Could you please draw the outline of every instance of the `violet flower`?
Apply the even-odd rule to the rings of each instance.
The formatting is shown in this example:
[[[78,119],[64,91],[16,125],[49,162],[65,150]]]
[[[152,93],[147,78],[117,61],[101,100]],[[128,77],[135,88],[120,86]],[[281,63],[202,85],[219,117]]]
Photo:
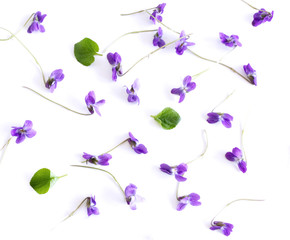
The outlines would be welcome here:
[[[218,230],[218,229],[222,231],[222,232],[225,236],[229,236],[231,233],[234,226],[232,224],[219,221],[214,221],[212,226],[209,228],[212,230]]]
[[[92,163],[92,164],[105,166],[109,165],[109,162],[108,162],[112,157],[111,155],[107,153],[100,155],[97,157],[95,156],[84,152],[83,154],[83,158],[86,159],[86,162]]]
[[[185,77],[183,81],[183,86],[179,88],[173,88],[171,91],[172,94],[175,94],[180,96],[179,101],[180,104],[184,99],[186,94],[187,93],[195,89],[196,88],[196,84],[195,82],[191,82],[192,78],[192,77],[188,75],[188,76]]]
[[[161,3],[163,4],[159,4],[155,9],[151,15],[153,16],[150,16],[150,20],[152,20],[154,24],[156,23],[156,19],[161,22],[162,22],[162,18],[163,19],[161,15],[164,11],[164,9],[166,5],[166,3]]]
[[[128,99],[127,97],[128,102],[137,102],[139,105],[140,101],[139,97],[138,97],[136,92],[138,91],[140,87],[139,81],[140,80],[136,79],[133,84],[132,84],[130,89],[126,88],[126,91],[128,95]]]
[[[176,42],[176,47],[175,45],[176,52],[178,55],[182,55],[187,48],[188,46],[192,46],[196,44],[192,42],[186,42],[187,38],[185,38],[186,35],[184,31],[182,30],[180,34],[180,38],[181,38],[180,40]]]
[[[138,144],[138,139],[135,138],[131,132],[129,132],[129,138],[127,139],[130,145],[134,151],[138,154],[146,154],[148,152],[146,147],[142,144]]]
[[[99,110],[99,107],[103,105],[105,102],[105,100],[103,99],[97,102],[96,103],[96,99],[94,91],[90,91],[86,97],[85,96],[85,101],[88,109],[91,114],[95,113],[93,112],[95,111],[100,117],[101,115],[101,114]]]
[[[129,184],[125,189],[125,196],[127,204],[129,205],[132,210],[136,210],[136,202],[140,197],[137,195],[136,194],[137,187],[133,184]]]
[[[163,33],[163,31],[161,27],[159,27],[158,30],[154,36],[153,43],[154,46],[158,46],[160,48],[164,46],[165,45],[165,41],[162,39]]]
[[[87,200],[87,204],[86,202],[87,208],[87,212],[88,216],[93,215],[91,214],[98,215],[99,215],[99,211],[97,207],[95,207],[96,205],[95,196],[91,196],[93,197],[89,197]]]
[[[211,112],[207,114],[208,117],[207,122],[211,124],[217,123],[217,122],[221,121],[223,125],[227,128],[231,128],[232,125],[231,122],[233,119],[233,118],[230,114],[224,113]]]
[[[26,137],[31,138],[35,136],[36,135],[36,131],[32,129],[33,125],[32,121],[28,120],[26,120],[23,126],[24,127],[12,127],[13,129],[11,131],[11,135],[17,137],[16,142],[18,144],[24,141]]]
[[[243,67],[244,71],[246,74],[248,78],[251,82],[253,85],[257,86],[257,79],[256,70],[253,69],[249,63],[248,65],[244,65]]]
[[[63,70],[61,69],[56,69],[58,70],[54,70],[51,74],[48,80],[46,81],[45,86],[45,87],[49,89],[51,93],[55,90],[57,86],[57,82],[59,82],[63,80],[64,78]]]
[[[179,182],[183,182],[187,180],[187,178],[183,177],[184,173],[186,172],[188,167],[187,164],[183,163],[182,163],[177,166],[170,166],[164,163],[160,165],[160,170],[165,173],[169,175],[175,174],[175,179]]]
[[[241,172],[242,171],[244,174],[247,170],[247,163],[244,161],[243,156],[241,149],[240,149],[236,147],[232,149],[232,152],[227,152],[225,155],[225,156],[228,160],[233,162],[237,162],[238,166]]]
[[[40,31],[41,32],[45,32],[45,29],[43,25],[41,25],[41,24],[46,16],[48,15],[44,14],[42,16],[40,11],[39,11],[34,14],[33,21],[29,27],[27,31],[29,33]]]
[[[182,210],[189,204],[191,204],[193,206],[200,206],[201,204],[201,202],[197,201],[201,198],[200,197],[198,194],[194,193],[190,193],[189,195],[181,196],[183,197],[178,197],[178,200],[179,202],[176,209],[178,210],[176,211],[180,211]]]
[[[271,21],[273,17],[274,11],[271,12],[271,13],[267,11],[263,8],[261,8],[258,12],[254,14],[252,24],[252,26],[256,27],[261,24],[268,21],[269,22]]]
[[[108,53],[107,55],[107,59],[112,66],[112,80],[115,81],[117,80],[117,76],[122,76],[122,69],[121,62],[122,60],[120,55],[116,52],[114,54],[112,53]]]
[[[239,37],[237,35],[233,35],[229,36],[225,34],[220,32],[219,35],[222,43],[227,46],[230,47],[234,47],[238,46],[241,47],[242,45],[239,41]]]

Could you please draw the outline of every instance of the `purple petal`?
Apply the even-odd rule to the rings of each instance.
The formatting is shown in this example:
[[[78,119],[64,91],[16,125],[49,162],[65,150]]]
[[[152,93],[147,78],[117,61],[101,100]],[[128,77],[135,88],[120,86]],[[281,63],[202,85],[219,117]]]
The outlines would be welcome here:
[[[232,149],[232,153],[238,158],[240,158],[238,159],[242,158],[243,155],[241,149],[240,149],[236,147]]]
[[[113,67],[112,70],[112,80],[115,81],[117,80],[117,71],[115,67]]]
[[[188,76],[185,77],[183,81],[183,85],[186,86],[191,82],[192,78],[192,77],[188,75]]]
[[[171,175],[172,175],[173,171],[172,173],[172,168],[168,165],[164,163],[160,165],[160,170],[165,173]]]
[[[97,215],[99,215],[99,211],[98,208],[93,206],[94,207],[89,207],[87,208],[87,212],[88,216],[91,216],[92,214]]]
[[[230,114],[224,113],[222,116],[222,118],[227,119],[231,121],[233,120],[233,118]]]
[[[247,170],[247,163],[245,161],[241,160],[238,164],[238,166],[241,172],[242,171],[244,174]]]
[[[230,120],[226,119],[222,119],[222,124],[227,128],[231,128],[232,125]]]
[[[216,225],[210,227],[211,230],[216,230],[221,229],[221,226],[214,226]]]
[[[107,60],[108,60],[110,64],[114,66],[116,63],[116,61],[113,53],[108,53],[107,56]]]
[[[187,204],[179,202],[176,209],[178,211],[182,211],[187,205]]]
[[[40,30],[39,29],[39,24],[36,22],[32,22],[32,23],[29,27],[27,31],[28,33],[32,33],[32,32]]]
[[[138,142],[138,139],[134,137],[132,133],[130,132],[129,131],[129,136],[132,141],[137,142]]]
[[[19,134],[16,140],[17,145],[18,144],[24,141],[26,137],[24,134]]]
[[[211,112],[207,114],[208,117],[207,122],[211,124],[216,123],[220,120],[220,116],[219,114],[214,112]]]
[[[26,120],[23,126],[23,129],[26,131],[30,130],[31,128],[32,130],[33,125],[32,121],[28,120]]]
[[[181,175],[185,173],[186,172],[188,167],[187,164],[183,163],[182,163],[176,167],[176,170],[177,174]]]
[[[200,196],[198,194],[194,193],[190,193],[188,196],[191,202],[192,201],[196,201],[200,199]]]
[[[135,196],[136,194],[137,187],[133,184],[129,184],[125,189],[125,194],[126,198],[128,198],[132,196]]]
[[[131,87],[132,87],[135,92],[139,90],[140,86],[140,84],[139,79],[136,79],[132,85]]]
[[[147,154],[147,152],[148,152],[146,147],[142,144],[140,144],[133,148],[133,150],[138,154]]]
[[[23,129],[20,127],[13,127],[13,129],[11,131],[11,136],[18,136],[19,134],[19,129]]]
[[[187,180],[188,179],[180,175],[176,174],[175,175],[175,179],[179,182],[183,182]]]
[[[196,87],[196,83],[195,82],[191,82],[187,84],[186,88],[186,92],[189,92],[195,89]]]
[[[186,95],[183,91],[180,95],[179,102],[180,103],[185,99],[185,95]]]
[[[35,136],[36,135],[36,131],[32,129],[30,131],[29,129],[26,133],[26,136],[29,138],[31,138]]]
[[[225,156],[229,161],[233,161],[232,162],[237,160],[236,156],[231,152],[227,152],[225,155]]]
[[[87,160],[92,159],[90,158],[95,158],[95,156],[87,153],[83,152],[83,156],[82,157]]]
[[[179,87],[181,88],[173,88],[171,91],[172,95],[173,94],[179,95],[183,93],[183,88]]]
[[[45,30],[44,26],[39,24],[39,28],[40,32],[45,32]]]

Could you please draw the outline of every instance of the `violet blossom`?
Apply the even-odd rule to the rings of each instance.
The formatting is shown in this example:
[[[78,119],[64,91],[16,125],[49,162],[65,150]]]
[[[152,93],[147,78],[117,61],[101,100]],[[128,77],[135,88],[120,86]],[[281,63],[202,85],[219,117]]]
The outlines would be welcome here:
[[[163,33],[163,31],[161,27],[159,27],[158,30],[154,36],[153,40],[153,44],[154,46],[158,46],[160,48],[164,46],[165,45],[165,41],[162,39]]]
[[[225,236],[229,236],[230,235],[232,231],[234,226],[232,224],[219,221],[214,221],[211,227],[209,228],[212,230],[221,230],[222,232]]]
[[[261,8],[258,12],[254,14],[252,24],[252,26],[256,27],[261,24],[268,21],[269,22],[271,21],[273,17],[274,11],[271,12],[271,13],[267,11],[263,8]]]
[[[193,206],[200,206],[201,204],[201,202],[197,201],[201,198],[200,197],[198,194],[194,193],[190,193],[189,195],[181,196],[183,197],[178,197],[178,200],[179,202],[177,206],[176,210],[179,211],[183,210],[188,204],[191,204]]]
[[[184,99],[186,94],[187,93],[195,89],[196,88],[196,84],[195,82],[191,82],[192,78],[192,77],[188,75],[188,76],[185,77],[183,81],[183,86],[179,88],[173,88],[171,91],[172,94],[175,94],[180,96],[179,101],[180,104]]]
[[[107,153],[100,155],[97,157],[95,156],[84,152],[83,154],[83,158],[86,159],[86,162],[92,163],[92,164],[105,166],[109,165],[109,162],[108,162],[112,157],[111,155]]]
[[[230,114],[224,113],[211,112],[207,114],[208,117],[207,122],[211,124],[217,123],[217,122],[221,121],[223,125],[227,128],[231,128],[232,125],[231,122],[233,119],[233,118]]]
[[[112,80],[115,81],[117,80],[117,76],[122,76],[122,69],[121,62],[122,60],[120,55],[116,52],[114,54],[112,53],[108,53],[107,55],[107,59],[112,66]]]
[[[256,70],[253,69],[249,63],[248,65],[244,65],[243,67],[244,71],[246,74],[248,78],[251,82],[253,85],[257,86],[257,77]]]
[[[133,150],[138,154],[146,154],[148,152],[146,147],[142,144],[138,144],[138,139],[135,138],[131,132],[129,132],[129,136],[128,141]]]
[[[59,82],[63,80],[64,78],[63,70],[61,69],[56,69],[58,70],[54,70],[51,74],[48,80],[46,81],[45,86],[45,87],[49,89],[51,93],[55,90],[57,86],[57,82]]]
[[[169,175],[175,174],[175,179],[179,182],[183,182],[187,180],[188,179],[183,176],[185,172],[186,172],[188,167],[187,164],[183,163],[182,163],[177,166],[170,166],[167,164],[164,163],[160,165],[160,170],[165,173]]]
[[[187,48],[188,46],[192,46],[196,44],[192,42],[187,42],[188,37],[185,37],[186,35],[184,31],[182,30],[180,34],[180,40],[176,42],[176,47],[175,45],[176,52],[178,55],[182,55]]]
[[[137,209],[136,204],[137,201],[141,200],[141,196],[140,198],[137,194],[136,196],[137,187],[133,184],[129,184],[125,189],[125,196],[127,204],[129,205],[132,210],[136,210]]]
[[[96,206],[95,196],[91,196],[93,197],[89,197],[87,200],[87,204],[86,202],[87,208],[87,212],[88,216],[93,215],[91,214],[98,215],[99,215],[99,211],[97,207]]]
[[[163,19],[161,15],[164,11],[164,9],[166,5],[166,3],[161,3],[163,4],[159,4],[154,10],[150,17],[150,21],[151,19],[155,25],[156,21],[156,19],[160,22],[162,22],[162,18]]]
[[[26,120],[23,126],[24,127],[12,127],[11,134],[13,136],[17,137],[16,142],[18,144],[24,141],[26,137],[31,138],[35,136],[36,135],[36,131],[32,129],[33,125],[32,121],[28,120]]]
[[[219,34],[221,42],[225,45],[229,47],[234,47],[238,46],[241,47],[242,45],[239,41],[239,37],[237,35],[233,35],[229,36],[225,34],[220,32]]]
[[[132,84],[130,89],[128,88],[126,88],[126,92],[128,95],[128,99],[127,97],[128,102],[137,102],[139,105],[140,101],[139,97],[138,97],[136,92],[138,91],[140,87],[139,81],[140,80],[136,79],[133,84]]]
[[[88,109],[91,114],[95,113],[93,112],[95,111],[100,117],[101,115],[101,114],[99,110],[99,107],[103,105],[105,102],[105,100],[103,99],[97,102],[96,103],[96,99],[94,91],[90,91],[86,97],[85,96],[85,101]]]
[[[232,152],[227,152],[225,155],[226,158],[230,161],[235,162],[237,163],[240,170],[241,171],[244,173],[247,171],[247,163],[244,161],[243,156],[241,149],[240,149],[236,147],[232,149]]]
[[[28,33],[37,32],[35,31],[45,32],[45,29],[43,25],[40,24],[42,23],[44,19],[47,15],[45,14],[42,15],[40,11],[39,11],[34,14],[33,20],[27,31]]]

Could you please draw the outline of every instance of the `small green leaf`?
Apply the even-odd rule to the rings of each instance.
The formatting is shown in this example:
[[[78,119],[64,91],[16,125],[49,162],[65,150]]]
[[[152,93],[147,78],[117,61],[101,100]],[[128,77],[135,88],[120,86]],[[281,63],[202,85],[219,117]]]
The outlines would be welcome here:
[[[154,116],[150,116],[152,117],[159,123],[160,123],[163,129],[169,130],[175,128],[180,121],[181,120],[180,116],[176,111],[169,107],[167,107],[161,112],[158,115]]]
[[[98,54],[99,48],[98,44],[92,40],[88,38],[84,38],[84,39],[74,45],[74,54],[77,60],[77,61],[86,66],[87,66],[91,65],[94,61],[95,60],[94,56],[97,55],[103,56],[101,55],[103,54]]]
[[[46,168],[41,168],[43,169],[38,170],[33,176],[30,181],[30,185],[36,192],[40,194],[44,194],[48,192],[51,186],[52,187],[58,179],[60,177],[56,177],[50,170]]]

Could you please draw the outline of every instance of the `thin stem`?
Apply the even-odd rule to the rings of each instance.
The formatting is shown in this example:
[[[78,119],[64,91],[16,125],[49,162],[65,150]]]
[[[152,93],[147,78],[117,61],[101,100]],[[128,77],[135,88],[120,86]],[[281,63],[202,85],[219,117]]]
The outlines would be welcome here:
[[[124,73],[120,76],[124,76],[126,74],[134,67],[140,62],[144,59],[148,57],[161,49],[162,49],[180,40],[181,39],[186,38],[192,34],[187,34],[189,35],[186,35],[175,40],[165,45],[164,46],[157,49],[151,52],[140,59],[132,66]]]
[[[198,159],[203,157],[207,151],[208,147],[208,138],[206,130],[204,130],[205,139],[206,145],[204,150],[199,156],[192,160],[186,163],[187,165]]]
[[[43,98],[53,103],[66,109],[77,114],[86,116],[91,115],[93,114],[89,113],[82,113],[75,111],[60,104],[46,97],[34,90],[28,87],[24,86],[22,87],[25,88],[37,94]]]
[[[11,35],[11,36],[6,39],[0,39],[0,41],[7,41],[11,39],[16,35],[24,28],[34,15],[36,13],[31,14],[31,15],[25,23],[22,28],[19,29],[16,33],[12,34]]]
[[[180,182],[177,183],[176,194],[176,198],[178,202],[179,199],[179,188]]]
[[[232,96],[232,95],[235,91],[235,90],[231,93],[223,100],[216,106],[213,108],[212,112],[223,103],[231,96]]]
[[[129,138],[125,140],[118,144],[118,145],[107,151],[100,155],[102,155],[108,153],[112,151],[121,145],[128,141]]]
[[[156,7],[154,7],[152,8],[146,9],[134,12],[130,13],[123,14],[119,14],[122,16],[126,16],[136,14],[141,13],[145,11],[156,9]]]
[[[4,148],[4,150],[0,158],[0,165],[2,161],[2,159],[3,159],[8,146],[12,138],[11,136],[8,140],[0,150],[1,152]]]
[[[0,150],[1,152],[7,145],[8,147],[9,142],[10,142],[12,138],[11,136],[8,140],[3,146]]]
[[[201,75],[211,69],[209,68],[208,68],[203,71],[191,76],[192,78],[193,79],[194,79]]]
[[[10,31],[2,27],[0,27],[0,29],[4,30],[8,32],[23,46],[34,59],[36,63],[39,67],[41,71],[44,84],[46,83],[46,82],[43,70],[40,64],[32,53],[23,43],[23,42]]]
[[[244,129],[243,127],[241,134],[241,146],[244,158],[244,159],[247,164],[247,159],[244,147],[244,140],[243,142],[244,134]]]
[[[215,216],[211,221],[211,225],[214,226],[213,223],[215,218],[227,207],[233,203],[237,202],[238,201],[263,201],[265,200],[257,199],[237,199],[225,205]]]
[[[123,193],[125,197],[125,192],[117,180],[114,175],[107,171],[103,169],[92,167],[88,166],[76,165],[72,165],[70,166],[75,167],[88,168],[97,170],[102,171],[110,175],[118,185],[122,192],[123,192]]]
[[[61,176],[56,177],[59,179],[68,175],[69,174],[65,174]]]
[[[103,53],[105,53],[108,48],[120,39],[125,36],[132,34],[142,33],[151,32],[157,31],[159,29],[152,29],[154,30],[149,30],[137,31],[129,32],[122,35],[109,44],[102,52]]]
[[[252,8],[256,10],[261,10],[251,5],[245,1],[244,0],[240,0]]]
[[[62,222],[63,222],[74,215],[75,212],[81,207],[83,203],[89,199],[90,199],[90,197],[86,197],[88,198],[85,198],[73,212],[69,214],[66,218],[61,221]]]

